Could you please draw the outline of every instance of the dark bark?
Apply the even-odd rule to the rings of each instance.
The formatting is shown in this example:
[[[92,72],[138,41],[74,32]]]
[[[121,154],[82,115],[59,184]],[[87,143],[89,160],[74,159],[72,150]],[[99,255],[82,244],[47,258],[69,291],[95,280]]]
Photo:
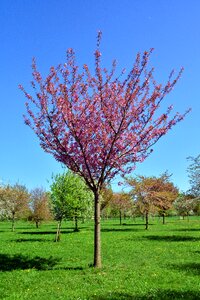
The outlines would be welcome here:
[[[119,211],[120,217],[120,225],[122,225],[122,214],[121,210]]]
[[[15,228],[15,212],[12,212],[12,232],[14,232]]]
[[[60,240],[61,228],[61,224],[62,220],[59,220],[57,226],[57,230],[55,240],[55,242],[59,242]]]
[[[94,220],[94,267],[99,268],[101,268],[102,265],[101,260],[101,236],[100,219],[100,206],[99,195],[98,191],[96,191],[94,192],[95,202]]]
[[[79,231],[78,226],[78,217],[76,214],[74,218],[75,226],[74,231],[77,232]]]
[[[162,214],[163,224],[165,224],[165,213]]]
[[[34,221],[36,222],[36,227],[38,230],[39,226],[39,221],[38,220]]]
[[[145,225],[145,229],[148,230],[149,222],[149,215],[148,211],[146,211],[145,216],[145,221],[146,221]]]

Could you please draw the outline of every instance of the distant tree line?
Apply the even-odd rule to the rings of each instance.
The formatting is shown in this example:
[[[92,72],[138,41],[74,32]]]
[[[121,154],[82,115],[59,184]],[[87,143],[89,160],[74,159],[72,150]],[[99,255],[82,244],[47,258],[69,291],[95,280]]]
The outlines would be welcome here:
[[[103,186],[100,197],[101,209],[101,219],[118,218],[121,226],[123,221],[126,217],[133,218],[140,216],[144,219],[145,227],[148,230],[149,222],[149,216],[158,216],[162,218],[164,224],[166,215],[178,215],[183,218],[192,215],[200,215],[200,156],[187,158],[192,162],[187,169],[189,176],[191,187],[187,192],[181,193],[171,180],[171,175],[166,172],[157,177],[153,176],[148,177],[142,175],[126,178],[125,183],[129,188],[129,192],[113,192],[111,186],[107,185]],[[87,219],[93,219],[93,195],[86,185],[82,178],[71,171],[68,171],[52,177],[52,182],[50,186],[50,191],[46,192],[42,187],[36,188],[30,191],[23,185],[18,184],[10,185],[0,185],[0,220],[11,220],[11,227],[13,232],[15,229],[15,221],[20,219],[33,221],[38,229],[41,221],[57,220],[57,231],[55,240],[59,242],[62,221],[67,219],[74,220],[74,231],[79,231],[79,220],[83,222]]]

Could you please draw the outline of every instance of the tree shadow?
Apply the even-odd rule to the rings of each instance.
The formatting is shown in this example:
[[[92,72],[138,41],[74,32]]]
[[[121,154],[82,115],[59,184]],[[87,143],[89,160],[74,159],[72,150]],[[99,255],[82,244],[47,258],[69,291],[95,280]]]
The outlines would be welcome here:
[[[19,234],[23,234],[36,235],[52,235],[50,234],[55,235],[56,233],[56,231],[26,231],[22,232],[19,232]],[[65,230],[61,230],[61,235],[62,233],[65,234],[74,233],[74,231]]]
[[[163,290],[155,293],[151,293],[144,295],[136,295],[128,293],[112,293],[105,295],[95,295],[90,297],[89,299],[98,300],[164,300],[179,299],[196,300],[200,299],[200,292],[196,291],[185,291],[167,290]]]
[[[37,256],[30,258],[30,257],[19,254],[12,255],[6,254],[0,254],[0,271],[4,271],[23,270],[29,269],[44,270],[51,270],[60,260],[60,258],[54,258],[51,256],[48,258],[44,258]]]
[[[144,229],[140,228],[142,229],[136,228],[103,228],[102,227],[101,232],[129,232],[140,231],[144,231]]]
[[[189,231],[194,232],[198,232],[199,231],[200,233],[200,229],[196,228],[182,228],[178,229],[174,229],[173,231],[177,231],[188,232]]]
[[[80,270],[84,270],[84,268],[82,267],[62,267],[62,270],[70,270],[68,271],[73,270],[75,271]]]
[[[132,223],[128,224],[130,223],[122,223],[121,225],[119,224],[114,224],[111,226],[141,226],[141,227],[145,225],[144,223],[134,223],[136,224]],[[153,224],[148,224],[151,225],[155,225]]]
[[[24,238],[21,238],[13,240],[10,242],[15,242],[19,243],[24,242],[48,242],[51,240],[48,240],[40,238],[41,239],[37,238],[39,239],[35,238],[29,239]]]
[[[200,263],[197,263],[193,262],[195,263],[191,263],[177,264],[172,264],[171,263],[170,268],[172,268],[179,271],[183,271],[187,273],[193,273],[193,275],[198,275],[199,277],[200,273]]]
[[[173,242],[177,242],[194,241],[194,242],[196,241],[200,241],[200,237],[196,238],[198,237],[182,236],[173,235],[171,236],[162,236],[151,235],[147,236],[143,236],[143,238],[156,241],[162,241]]]

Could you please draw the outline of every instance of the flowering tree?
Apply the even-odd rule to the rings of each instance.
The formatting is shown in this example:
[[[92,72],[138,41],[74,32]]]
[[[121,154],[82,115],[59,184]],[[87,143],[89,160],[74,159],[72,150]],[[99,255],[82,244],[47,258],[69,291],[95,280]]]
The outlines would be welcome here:
[[[12,231],[16,230],[15,229],[15,219],[17,218],[28,217],[28,215],[30,211],[29,206],[30,196],[26,187],[17,183],[18,184],[16,184],[12,186],[10,185],[0,186],[0,214],[1,216],[12,220]]]
[[[159,212],[162,216],[163,220],[163,224],[165,224],[165,220],[166,212],[171,208],[173,203],[178,196],[178,189],[170,180],[171,175],[170,175],[166,172],[161,175],[161,176],[152,178],[152,188],[151,197],[154,204],[159,210]]]
[[[185,193],[180,193],[182,194],[179,194],[173,205],[174,205],[174,207],[178,213],[178,214],[184,218],[185,216],[189,217],[189,214],[193,212],[193,209],[195,209],[195,199],[197,199],[194,195]]]
[[[130,178],[126,180],[128,184],[132,189],[130,193],[134,198],[137,205],[141,212],[145,214],[146,224],[146,229],[148,229],[148,225],[149,215],[150,212],[155,212],[157,209],[162,214],[163,220],[163,225],[165,222],[165,215],[167,210],[171,208],[172,204],[178,196],[178,190],[170,180],[170,175],[166,172],[158,177],[153,176],[151,177],[141,176],[141,175],[134,178]]]
[[[125,217],[125,211],[130,210],[133,208],[133,202],[130,195],[126,193],[122,192],[124,193],[113,193],[113,196],[111,202],[111,207],[119,212],[119,215],[120,225],[122,225],[122,214],[123,212]]]
[[[153,69],[147,69],[148,61],[152,49],[142,55],[138,53],[132,68],[126,77],[124,69],[119,76],[115,77],[116,61],[113,61],[111,71],[101,67],[101,55],[100,48],[101,32],[98,32],[97,47],[95,53],[95,71],[93,75],[85,63],[80,71],[75,60],[75,54],[72,49],[68,49],[65,64],[50,68],[49,74],[44,80],[37,68],[35,59],[32,64],[33,74],[32,88],[35,92],[35,96],[28,93],[24,88],[20,86],[28,101],[26,102],[27,112],[25,123],[32,128],[38,137],[42,148],[73,171],[83,177],[86,183],[94,195],[94,218],[95,222],[94,239],[94,267],[101,267],[100,218],[100,202],[99,197],[101,189],[104,183],[109,181],[117,174],[125,175],[133,170],[137,162],[141,162],[150,154],[152,146],[178,122],[185,116],[177,113],[171,117],[169,115],[174,107],[169,106],[165,113],[158,115],[157,111],[163,99],[173,88],[180,76],[182,69],[174,79],[172,71],[166,84],[157,84],[153,76]]]
[[[50,195],[41,187],[40,187],[32,190],[30,194],[30,204],[32,213],[30,217],[35,222],[36,226],[36,228],[39,228],[39,224],[44,220],[51,220],[52,218],[50,206]]]
[[[191,187],[188,192],[191,193],[198,198],[200,197],[200,155],[196,156],[198,157],[188,157],[188,160],[192,161],[188,168],[187,169],[189,177],[189,180]]]

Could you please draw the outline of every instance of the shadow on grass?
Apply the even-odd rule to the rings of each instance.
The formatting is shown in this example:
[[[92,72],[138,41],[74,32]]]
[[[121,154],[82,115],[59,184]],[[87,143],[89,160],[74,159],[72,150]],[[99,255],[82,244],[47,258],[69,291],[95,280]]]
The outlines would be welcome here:
[[[63,231],[68,231],[72,232],[75,228],[76,227],[68,227],[64,226],[66,227],[63,226]],[[80,226],[79,228],[80,230],[84,229],[88,229],[88,227],[84,226],[85,227]],[[57,230],[57,229],[56,225],[55,227],[54,227],[49,228],[55,231]]]
[[[187,273],[189,273],[194,275],[198,275],[199,277],[200,273],[200,263],[186,263],[182,264],[174,264],[170,265],[170,268],[172,268],[179,271],[183,271]]]
[[[4,271],[23,270],[29,269],[44,270],[50,270],[61,260],[58,258],[54,258],[51,256],[48,258],[44,258],[37,256],[36,256],[32,258],[20,254],[12,255],[13,256],[6,254],[0,254],[0,271]]]
[[[40,238],[41,239],[37,238],[39,239],[35,238],[29,239],[24,238],[21,238],[17,239],[11,241],[13,242],[18,242],[16,243],[27,242],[47,242],[51,241],[52,242],[51,240],[48,240]]]
[[[109,224],[112,226],[141,226],[141,227],[145,225],[144,223],[129,223],[131,224],[127,223],[122,223],[122,225],[118,224]],[[155,224],[149,224],[150,226]]]
[[[200,233],[200,229],[198,228],[181,228],[183,229],[179,228],[181,229],[173,229],[173,231],[177,231],[188,232],[189,231],[194,232],[198,232],[199,231]]]
[[[173,242],[180,242],[191,241],[189,242],[194,241],[194,242],[196,241],[200,241],[200,237],[196,238],[197,237],[183,236],[179,236],[175,235],[169,236],[162,236],[150,235],[148,236],[143,236],[143,238],[156,241],[160,241]]]
[[[196,300],[200,299],[200,293],[197,291],[185,291],[181,292],[172,290],[163,290],[159,292],[159,291],[154,294],[148,293],[150,294],[144,295],[134,295],[127,293],[112,293],[105,295],[95,295],[90,297],[90,299],[97,300],[118,300],[116,299],[123,300],[148,300],[146,299],[153,300],[164,300],[179,299]]]
[[[55,235],[56,233],[56,231],[22,231],[24,232],[19,232],[19,234],[23,234],[36,235],[51,235],[49,234]],[[61,234],[65,234],[74,233],[74,231],[65,230],[61,230]]]
[[[84,268],[82,267],[63,267],[60,269],[65,270],[69,271],[68,270],[70,271],[71,270],[77,271],[75,270],[84,270]]]
[[[144,229],[142,228],[125,228],[121,227],[123,228],[103,228],[102,227],[101,232],[129,232],[140,231],[144,231]]]

